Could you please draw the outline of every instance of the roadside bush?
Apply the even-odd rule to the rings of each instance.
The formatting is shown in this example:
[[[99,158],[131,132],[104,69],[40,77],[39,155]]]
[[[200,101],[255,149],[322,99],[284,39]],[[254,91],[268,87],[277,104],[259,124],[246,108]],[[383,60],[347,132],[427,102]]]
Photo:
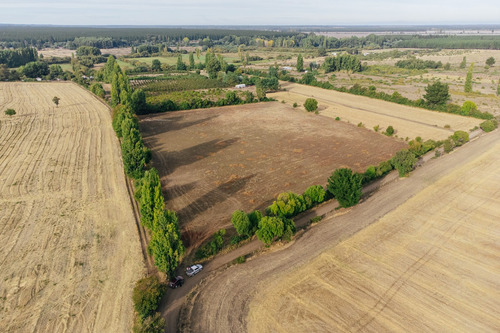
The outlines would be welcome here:
[[[457,146],[457,147],[462,145],[469,141],[469,135],[467,132],[463,131],[456,131],[451,137],[451,138],[454,142],[455,146]]]
[[[472,113],[477,112],[478,109],[476,104],[474,102],[470,101],[465,101],[462,106],[461,109],[461,114],[465,116],[468,116]]]
[[[306,209],[306,204],[303,197],[292,192],[285,192],[279,194],[277,198],[273,203],[268,209],[270,215],[288,218],[294,216],[298,214]]]
[[[266,245],[270,245],[273,241],[280,238],[284,236],[291,237],[295,231],[295,227],[294,222],[290,220],[285,218],[278,217],[274,217],[266,216],[261,219],[258,230],[256,232],[257,238],[266,244]]]
[[[100,98],[104,98],[105,96],[105,91],[100,83],[93,83],[90,87],[90,91]]]
[[[389,162],[391,161],[382,161],[376,168],[376,175],[377,177],[381,177],[393,170],[393,165]]]
[[[317,110],[318,104],[317,100],[316,100],[312,98],[307,98],[304,104],[305,109],[309,112],[311,112]]]
[[[244,211],[240,210],[237,210],[233,212],[231,220],[232,223],[235,228],[236,232],[240,235],[249,236],[253,235],[253,229],[252,225],[248,216]]]
[[[450,139],[446,139],[448,140],[445,140],[443,145],[444,151],[444,152],[448,153],[452,151],[455,145],[454,146],[454,141]]]
[[[361,197],[362,191],[362,176],[358,174],[352,172],[352,170],[348,168],[342,168],[334,171],[328,181],[327,189],[334,197],[339,203],[341,207],[348,207],[356,205],[359,201]]]
[[[377,175],[375,166],[369,166],[363,175],[363,184],[365,184],[377,178]]]
[[[8,108],[10,109],[5,110],[5,114],[11,116],[16,114],[16,111],[14,109]]]
[[[159,282],[157,276],[153,275],[142,279],[136,282],[136,285],[133,291],[133,299],[134,307],[140,318],[144,320],[146,318],[154,314],[158,308],[162,297],[165,291],[165,286]]]
[[[406,149],[400,151],[398,151],[394,157],[392,159],[392,163],[394,166],[398,171],[400,177],[406,177],[412,171],[414,166],[417,161],[417,159],[414,154],[410,151]]]
[[[498,126],[498,122],[494,119],[492,120],[487,120],[483,122],[480,124],[480,128],[485,132],[490,132],[497,128]]]
[[[388,136],[392,136],[394,133],[395,132],[393,126],[388,126],[384,134],[386,134]]]
[[[194,256],[195,260],[200,260],[217,254],[221,250],[223,249],[224,245],[224,237],[226,233],[226,229],[221,229],[212,235],[212,240],[205,244],[196,251]]]
[[[320,185],[313,185],[306,189],[306,190],[303,195],[304,200],[307,208],[311,208],[313,206],[323,202],[325,200],[326,192],[322,186]]]
[[[165,321],[159,312],[157,312],[152,316],[150,316],[143,320],[139,317],[133,328],[133,333],[163,333],[165,329]]]

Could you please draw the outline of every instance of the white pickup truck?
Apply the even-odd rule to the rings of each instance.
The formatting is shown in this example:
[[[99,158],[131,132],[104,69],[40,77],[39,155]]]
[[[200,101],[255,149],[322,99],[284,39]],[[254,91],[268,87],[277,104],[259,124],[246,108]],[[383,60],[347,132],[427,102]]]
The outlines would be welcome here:
[[[195,275],[200,272],[203,268],[204,267],[200,264],[196,264],[191,266],[186,269],[186,274],[190,277],[194,276]]]

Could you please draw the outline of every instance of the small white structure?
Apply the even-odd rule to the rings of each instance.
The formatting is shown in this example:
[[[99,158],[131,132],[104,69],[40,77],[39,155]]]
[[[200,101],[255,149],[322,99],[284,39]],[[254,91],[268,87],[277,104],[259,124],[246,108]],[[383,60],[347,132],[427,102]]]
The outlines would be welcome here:
[[[42,78],[38,77],[37,76],[36,81],[41,82],[42,80]]]
[[[247,86],[244,84],[239,84],[234,87],[238,89],[244,88]]]
[[[282,69],[284,70],[291,71],[292,69],[292,67],[288,66],[283,66]]]
[[[336,56],[338,54],[335,52],[330,53],[334,56]]]

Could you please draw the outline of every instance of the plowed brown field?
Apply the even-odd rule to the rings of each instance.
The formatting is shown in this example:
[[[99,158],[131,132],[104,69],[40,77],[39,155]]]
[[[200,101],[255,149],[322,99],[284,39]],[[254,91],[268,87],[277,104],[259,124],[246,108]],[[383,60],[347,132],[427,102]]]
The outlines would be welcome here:
[[[281,103],[261,103],[246,105],[167,113],[143,118],[140,124],[146,145],[153,150],[153,161],[161,176],[168,207],[179,213],[181,229],[190,231],[194,242],[199,242],[219,228],[231,226],[230,218],[233,211],[239,209],[247,211],[266,208],[280,192],[291,191],[301,193],[308,187],[315,184],[326,184],[328,178],[334,170],[340,167],[348,167],[363,173],[367,167],[389,159],[399,150],[407,145],[403,142],[326,117],[310,114]]]
[[[131,328],[133,311],[131,295],[134,282],[140,278],[144,269],[137,231],[123,173],[119,144],[113,132],[108,108],[80,87],[70,83],[0,83],[0,328],[0,332],[128,332]],[[14,108],[18,114],[11,117],[4,115],[5,108]],[[61,98],[60,105],[56,108],[52,100],[55,95]]]

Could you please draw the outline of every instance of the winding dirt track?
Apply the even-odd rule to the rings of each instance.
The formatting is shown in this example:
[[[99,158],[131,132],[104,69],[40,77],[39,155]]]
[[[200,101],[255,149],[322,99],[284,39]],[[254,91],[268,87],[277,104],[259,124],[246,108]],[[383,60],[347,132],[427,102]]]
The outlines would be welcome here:
[[[138,236],[123,173],[119,145],[111,126],[109,109],[85,90],[71,83],[0,83],[0,325],[0,332],[125,332],[131,330],[133,315],[131,295],[134,282],[142,276],[144,269]],[[18,114],[9,118],[2,111],[7,108],[14,108]],[[62,98],[57,109],[52,101],[53,95]]]
[[[496,131],[464,146],[459,150],[429,163],[414,172],[411,177],[387,185],[348,213],[327,219],[295,241],[291,246],[259,257],[246,263],[213,273],[203,280],[184,306],[180,326],[183,332],[269,332],[386,331],[465,331],[498,332],[500,328],[500,252],[498,244],[500,235],[499,191],[500,187],[500,131]]]

